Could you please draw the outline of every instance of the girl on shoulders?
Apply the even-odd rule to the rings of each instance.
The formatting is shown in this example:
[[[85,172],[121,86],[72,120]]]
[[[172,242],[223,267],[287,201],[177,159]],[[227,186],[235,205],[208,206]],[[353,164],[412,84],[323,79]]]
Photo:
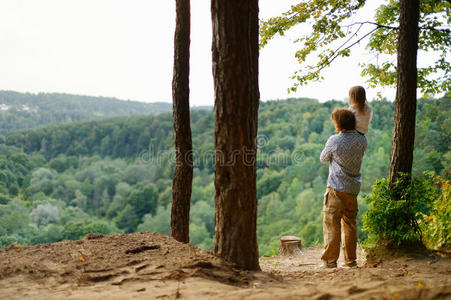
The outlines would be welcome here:
[[[368,103],[366,99],[366,94],[365,89],[361,86],[353,86],[349,91],[349,99],[348,101],[350,105],[348,109],[354,113],[356,121],[356,130],[363,135],[367,133],[369,124],[371,121],[373,114],[372,110]]]

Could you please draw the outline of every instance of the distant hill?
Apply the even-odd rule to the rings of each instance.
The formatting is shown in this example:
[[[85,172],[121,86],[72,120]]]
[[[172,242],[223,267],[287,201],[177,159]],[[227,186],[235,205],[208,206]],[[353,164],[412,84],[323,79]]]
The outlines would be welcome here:
[[[53,93],[41,93],[35,94],[10,91],[0,91],[0,134],[4,135],[12,131],[20,129],[32,129],[47,125],[65,123],[76,121],[97,119],[114,116],[121,116],[143,114],[150,114],[154,115],[163,112],[172,110],[172,104],[164,102],[148,103],[126,100],[126,101],[113,98],[84,96],[76,95]]]

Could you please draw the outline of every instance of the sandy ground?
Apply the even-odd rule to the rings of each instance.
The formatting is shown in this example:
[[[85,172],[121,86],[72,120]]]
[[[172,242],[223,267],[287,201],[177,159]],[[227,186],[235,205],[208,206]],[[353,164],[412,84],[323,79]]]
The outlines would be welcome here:
[[[80,241],[69,241],[25,247],[12,247],[0,250],[0,299],[273,299],[433,299],[451,299],[451,259],[435,255],[426,255],[389,257],[375,263],[365,263],[364,254],[360,252],[358,269],[340,269],[317,270],[321,249],[303,249],[299,255],[294,257],[263,257],[260,261],[262,272],[240,271],[230,264],[214,256],[211,252],[189,245],[180,243],[169,237],[154,233],[135,233],[106,236],[93,234]]]

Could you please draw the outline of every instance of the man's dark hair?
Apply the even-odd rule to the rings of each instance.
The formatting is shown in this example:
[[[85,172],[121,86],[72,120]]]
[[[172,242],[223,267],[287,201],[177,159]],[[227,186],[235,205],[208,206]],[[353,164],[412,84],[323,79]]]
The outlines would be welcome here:
[[[333,120],[337,127],[338,131],[347,130],[355,130],[356,122],[354,114],[350,111],[351,110],[340,108],[342,109],[338,108],[333,111],[333,112],[331,116],[332,120]]]

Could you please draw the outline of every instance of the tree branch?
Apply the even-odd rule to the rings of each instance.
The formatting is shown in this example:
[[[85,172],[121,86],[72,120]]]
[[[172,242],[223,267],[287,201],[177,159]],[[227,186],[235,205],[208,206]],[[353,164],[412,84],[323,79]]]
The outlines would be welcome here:
[[[451,33],[451,30],[447,28],[439,29],[432,27],[419,27],[420,30],[429,30],[441,32],[447,33]]]
[[[332,63],[339,55],[337,52],[338,52],[338,50],[351,40],[357,33],[361,26],[360,26],[358,30],[353,34],[351,38],[341,45],[335,50],[333,55],[332,55],[327,58],[327,62],[325,63],[320,64],[317,68],[318,68],[317,72],[321,71],[324,68]],[[377,27],[375,28],[364,35],[356,41],[350,45],[343,49],[344,50],[345,50],[349,49],[372,33],[379,28]]]
[[[351,27],[356,25],[360,25],[362,26],[366,24],[368,24],[376,26],[378,28],[384,28],[394,30],[398,30],[398,27],[389,26],[380,24],[373,22],[367,21],[363,21],[365,22],[355,22],[351,24],[347,25],[343,25],[342,27]]]
[[[351,27],[357,25],[361,25],[368,24],[376,26],[378,28],[384,28],[393,30],[397,30],[399,29],[398,27],[383,25],[378,23],[367,21],[363,21],[365,22],[355,22],[351,24],[347,25],[343,25],[342,27]],[[451,30],[447,28],[443,28],[425,27],[419,27],[420,30],[429,30],[447,33],[450,33],[451,31]]]

